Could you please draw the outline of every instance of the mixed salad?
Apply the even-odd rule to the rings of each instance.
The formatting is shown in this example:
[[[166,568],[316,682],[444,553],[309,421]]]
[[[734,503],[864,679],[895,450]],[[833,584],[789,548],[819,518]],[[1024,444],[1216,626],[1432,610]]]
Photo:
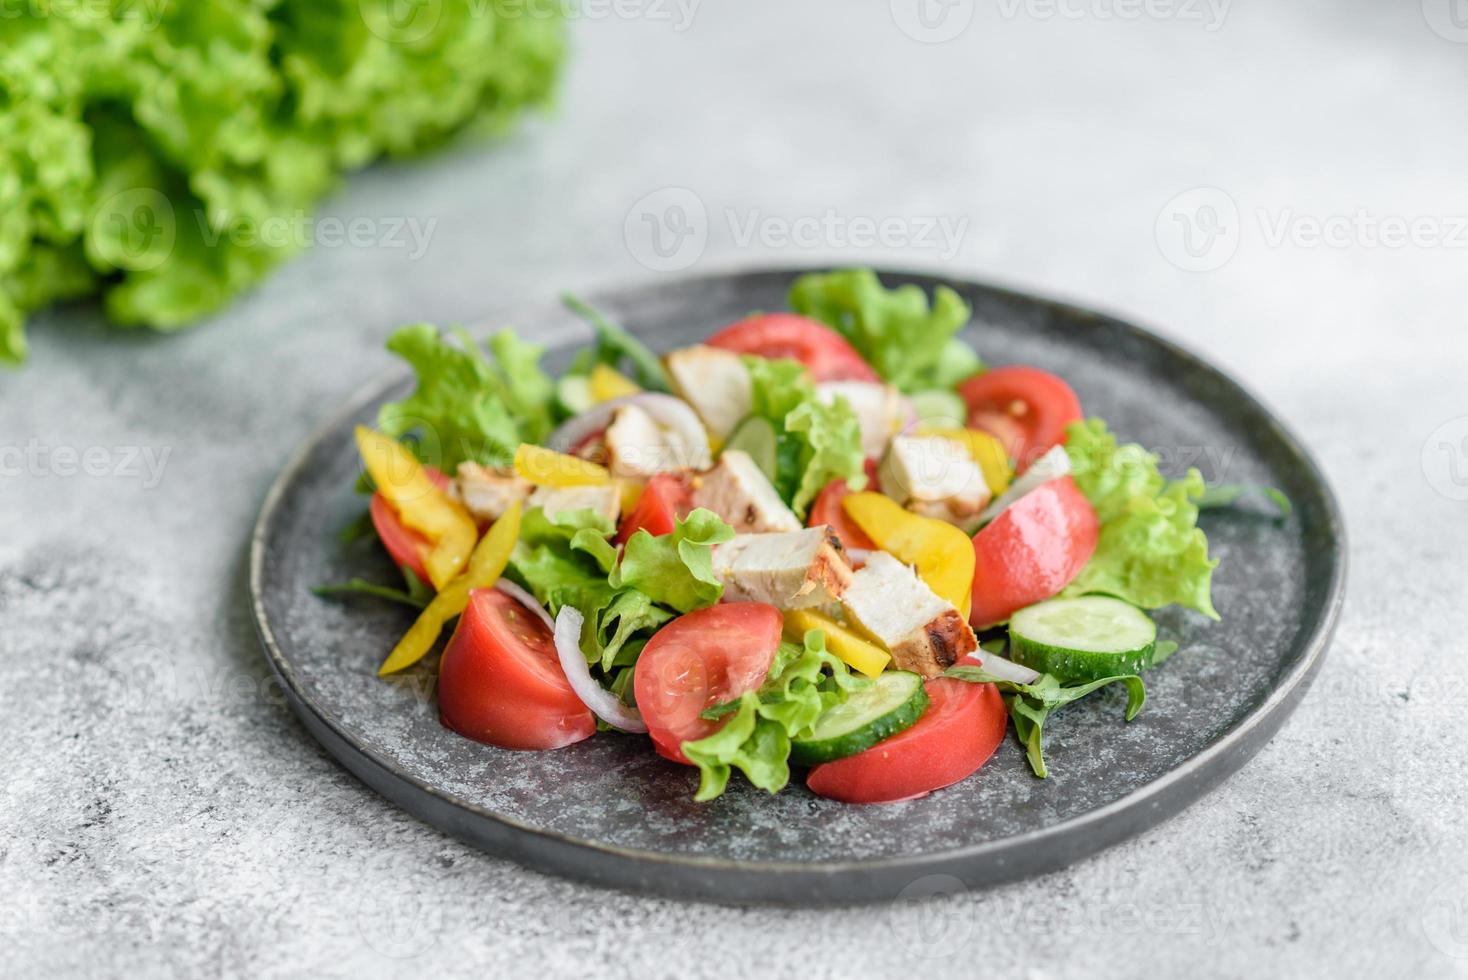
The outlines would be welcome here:
[[[1120,445],[1062,378],[1033,365],[989,368],[957,337],[972,311],[954,290],[885,285],[868,269],[802,275],[789,293],[790,312],[756,313],[663,357],[574,297],[566,302],[591,322],[597,338],[557,380],[541,368],[542,349],[505,329],[482,347],[465,333],[416,324],[395,332],[387,346],[417,371],[416,391],[382,408],[375,429],[357,429],[372,530],[404,574],[402,586],[356,581],[318,591],[364,593],[418,607],[417,619],[380,664],[383,676],[413,668],[449,636],[438,663],[438,705],[442,724],[468,738],[510,749],[553,750],[607,731],[647,737],[657,755],[700,770],[698,801],[719,797],[735,770],[769,793],[785,788],[797,766],[814,794],[852,803],[908,800],[969,777],[991,756],[1011,723],[1036,775],[1046,776],[1041,735],[1050,713],[1103,687],[1123,687],[1129,721],[1146,698],[1140,675],[1173,652],[1146,611],[1177,604],[1214,619],[1207,538],[1196,525],[1200,505],[1237,498],[1237,490],[1206,489],[1198,471],[1170,481],[1141,446]]]

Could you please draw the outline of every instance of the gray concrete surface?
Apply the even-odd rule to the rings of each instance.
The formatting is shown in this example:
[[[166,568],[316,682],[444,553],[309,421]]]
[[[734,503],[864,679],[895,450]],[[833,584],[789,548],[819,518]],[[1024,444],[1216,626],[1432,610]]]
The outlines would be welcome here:
[[[369,216],[369,243],[320,245],[213,322],[173,339],[106,331],[91,307],[37,317],[30,367],[0,379],[0,737],[7,769],[0,799],[0,975],[291,974],[545,976],[1452,976],[1468,973],[1467,607],[1468,379],[1468,131],[1461,112],[1468,39],[1442,3],[1064,0],[957,1],[923,26],[906,4],[705,2],[692,7],[633,2],[583,19],[561,109],[500,144],[365,172],[326,205],[326,216]],[[1157,831],[1061,873],[986,893],[836,912],[737,910],[632,898],[544,877],[466,848],[386,805],[322,754],[272,692],[245,613],[245,536],[268,481],[318,416],[388,363],[379,341],[399,321],[467,319],[557,290],[736,265],[840,260],[935,266],[1058,294],[1136,316],[1231,368],[1275,407],[1320,455],[1348,511],[1354,564],[1347,612],[1323,675],[1283,734],[1222,789]],[[431,227],[425,248],[394,247],[394,223]],[[885,241],[863,242],[860,219],[887,220]],[[953,249],[922,230],[942,218],[957,232]]]

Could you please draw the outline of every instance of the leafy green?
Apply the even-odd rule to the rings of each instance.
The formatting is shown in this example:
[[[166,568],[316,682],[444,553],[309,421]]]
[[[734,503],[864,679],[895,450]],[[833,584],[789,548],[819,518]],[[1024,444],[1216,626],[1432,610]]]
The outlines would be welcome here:
[[[406,583],[405,590],[369,582],[359,577],[355,577],[344,583],[326,584],[312,587],[313,594],[324,597],[357,595],[373,597],[399,603],[418,609],[425,608],[434,595],[433,590],[419,579],[413,571],[405,566],[402,570]]]
[[[696,508],[683,520],[677,521],[673,533],[655,536],[643,529],[633,534],[626,544],[623,558],[612,579],[613,585],[638,589],[657,602],[683,613],[714,604],[722,596],[723,586],[712,566],[712,546],[733,539],[735,530],[712,512],[703,508]]]
[[[585,617],[580,647],[590,663],[600,668],[609,687],[617,684],[620,670],[631,666],[652,631],[681,613],[715,604],[722,595],[722,587],[712,573],[711,545],[733,537],[733,530],[708,510],[696,509],[669,534],[658,537],[643,533],[630,540],[620,563],[608,538],[616,528],[591,510],[560,512],[549,518],[541,508],[533,508],[522,519],[521,534],[510,560],[510,573],[555,615],[568,604]]]
[[[832,479],[845,479],[853,490],[865,487],[864,455],[861,446],[860,423],[848,402],[840,396],[830,403],[822,402],[805,367],[792,360],[743,357],[750,374],[752,395],[751,415],[768,420],[776,434],[776,470],[773,482],[775,489],[801,519],[821,489]]]
[[[595,344],[581,354],[568,373],[575,374],[588,374],[594,364],[600,363],[619,369],[624,359],[630,364],[633,376],[639,385],[648,390],[666,392],[671,390],[670,381],[660,360],[645,344],[624,328],[612,322],[588,303],[569,293],[561,295],[565,306],[588,321],[595,330]]]
[[[826,650],[824,632],[810,629],[801,644],[782,642],[764,684],[756,691],[746,691],[738,700],[711,708],[703,714],[707,719],[730,718],[719,730],[702,739],[682,743],[681,750],[700,769],[700,785],[694,800],[704,802],[722,795],[734,768],[743,772],[752,784],[771,793],[778,793],[789,781],[788,759],[792,740],[810,734],[821,714],[846,700],[852,692],[871,684],[868,679],[851,674],[844,663]]]
[[[844,335],[883,378],[909,392],[927,388],[949,389],[984,368],[974,351],[955,336],[971,317],[971,308],[955,291],[943,285],[936,288],[931,306],[921,287],[911,283],[887,290],[870,268],[801,275],[790,289],[789,304],[794,311],[823,321]]]
[[[491,338],[489,355],[462,329],[451,330],[452,340],[428,323],[400,327],[389,339],[386,347],[412,365],[417,377],[417,387],[409,397],[381,406],[377,424],[384,433],[396,437],[415,434],[414,449],[424,462],[450,474],[465,460],[496,466],[509,466],[520,442],[540,443],[550,433],[553,384],[538,364],[544,348],[518,339],[511,330],[503,330]]]
[[[295,251],[343,238],[347,228],[317,223],[307,211],[342,175],[385,155],[403,156],[435,148],[468,129],[494,133],[550,95],[564,51],[564,23],[555,4],[390,3],[385,0],[99,0],[87,3],[46,2],[6,12],[0,51],[0,361],[18,363],[26,356],[25,315],[59,300],[104,292],[107,312],[118,323],[173,331],[217,309]],[[375,217],[372,232],[383,248],[425,249],[432,222]]]
[[[1146,699],[1145,686],[1138,675],[1119,675],[1072,686],[1064,686],[1054,675],[1044,674],[1031,684],[1024,684],[998,678],[978,667],[958,666],[945,671],[944,676],[972,683],[995,683],[1003,693],[1019,741],[1025,748],[1028,759],[1036,776],[1046,778],[1048,774],[1042,751],[1042,736],[1044,724],[1052,712],[1097,690],[1115,683],[1124,685],[1129,695],[1124,719],[1129,722],[1141,711]]]
[[[1234,484],[1207,487],[1201,497],[1196,498],[1195,503],[1199,510],[1204,510],[1230,507],[1249,494],[1256,493],[1266,498],[1277,508],[1278,516],[1281,520],[1289,518],[1293,511],[1293,506],[1288,496],[1276,488],[1264,486],[1257,487]]]
[[[1089,562],[1065,591],[1066,596],[1093,593],[1112,595],[1149,610],[1175,604],[1196,610],[1215,620],[1219,618],[1211,600],[1211,577],[1217,562],[1208,557],[1206,535],[1196,527],[1199,500],[1206,489],[1200,473],[1194,468],[1182,480],[1170,482],[1159,474],[1156,457],[1136,444],[1119,445],[1102,420],[1092,419],[1070,425],[1065,445],[1077,485],[1096,510],[1100,524],[1097,547]]]

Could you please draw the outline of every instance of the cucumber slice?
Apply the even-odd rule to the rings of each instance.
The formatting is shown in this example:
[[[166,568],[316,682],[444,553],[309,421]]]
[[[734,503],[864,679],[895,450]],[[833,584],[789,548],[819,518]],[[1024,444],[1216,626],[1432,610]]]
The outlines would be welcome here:
[[[930,703],[923,686],[923,678],[912,672],[890,671],[877,676],[871,685],[851,694],[847,701],[829,709],[818,719],[810,735],[792,742],[790,760],[798,765],[811,766],[856,754],[915,724]]]
[[[928,428],[963,428],[967,426],[968,411],[962,398],[952,391],[940,389],[929,389],[912,393],[909,398],[919,423]]]
[[[568,375],[561,378],[556,385],[556,398],[566,413],[573,416],[590,409],[595,403],[589,379],[581,375]]]
[[[1106,596],[1085,596],[1077,598],[1048,600],[1015,612],[1010,622],[1011,659],[1037,671],[1051,674],[1064,682],[1082,682],[1120,675],[1135,674],[1151,666],[1156,646],[1156,625],[1145,613],[1126,602]]]
[[[764,474],[774,482],[777,465],[777,436],[771,423],[762,417],[750,416],[738,424],[723,447],[725,451],[732,449],[744,451],[749,455]]]

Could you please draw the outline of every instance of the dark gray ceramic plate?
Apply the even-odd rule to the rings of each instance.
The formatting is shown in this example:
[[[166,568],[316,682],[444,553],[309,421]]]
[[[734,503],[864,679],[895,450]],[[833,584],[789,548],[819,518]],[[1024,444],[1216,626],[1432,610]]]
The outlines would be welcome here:
[[[1217,370],[1150,333],[1103,315],[973,283],[891,272],[884,279],[957,288],[975,307],[969,338],[992,364],[1025,362],[1059,372],[1075,386],[1088,413],[1106,417],[1118,433],[1162,452],[1171,471],[1197,464],[1209,480],[1280,486],[1295,503],[1295,515],[1283,523],[1249,510],[1207,513],[1203,522],[1220,564],[1213,590],[1221,624],[1169,610],[1158,617],[1163,635],[1180,641],[1182,650],[1148,677],[1149,702],[1135,722],[1122,724],[1120,692],[1093,697],[1068,709],[1047,728],[1048,781],[1033,777],[1012,737],[973,778],[922,799],[888,806],[848,806],[816,798],[798,783],[773,798],[738,782],[716,803],[694,804],[695,772],[658,759],[642,738],[609,734],[548,754],[507,752],[461,739],[438,725],[433,694],[436,657],[389,683],[373,671],[412,613],[383,603],[319,600],[309,587],[358,575],[390,583],[394,569],[371,542],[345,545],[336,536],[364,507],[350,489],[358,470],[349,429],[409,385],[402,374],[372,385],[296,453],[266,499],[252,547],[251,590],[266,654],[303,722],[348,769],[405,810],[457,836],[540,869],[639,891],[736,903],[814,904],[867,901],[894,896],[928,875],[943,874],[977,887],[1058,868],[1156,825],[1200,797],[1248,760],[1280,728],[1319,666],[1341,602],[1345,561],[1341,517],[1320,472],[1296,441],[1254,398]],[[591,300],[661,350],[691,342],[751,310],[782,308],[792,271],[768,271],[686,280],[599,294]],[[589,333],[557,304],[499,318],[552,345],[551,365],[560,368]]]

